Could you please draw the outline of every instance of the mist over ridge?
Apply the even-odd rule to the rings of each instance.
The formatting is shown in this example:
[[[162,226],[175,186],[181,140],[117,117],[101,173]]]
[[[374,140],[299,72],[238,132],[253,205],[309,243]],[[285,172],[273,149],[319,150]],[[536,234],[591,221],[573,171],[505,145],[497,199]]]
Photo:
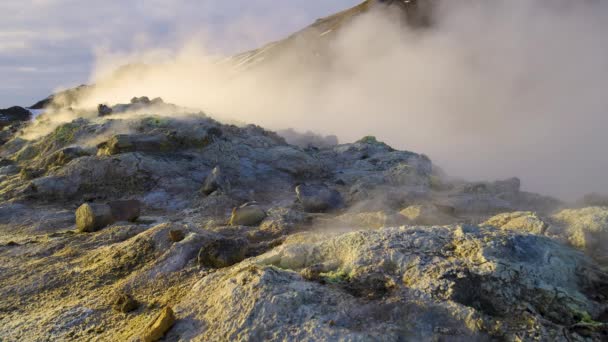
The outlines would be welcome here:
[[[608,181],[604,175],[608,160],[604,157],[607,97],[603,94],[608,82],[608,46],[601,43],[608,24],[603,18],[608,14],[608,6],[601,2],[540,1],[439,1],[435,9],[433,27],[416,30],[407,29],[387,8],[372,9],[329,31],[313,25],[289,38],[287,44],[272,44],[253,52],[255,65],[235,68],[233,63],[217,63],[223,56],[212,54],[195,40],[184,42],[179,50],[149,50],[130,55],[118,51],[100,55],[90,81],[98,85],[91,95],[81,101],[82,107],[92,107],[100,103],[119,103],[137,95],[158,96],[170,102],[202,110],[217,118],[257,124],[272,129],[292,128],[336,135],[345,143],[367,135],[374,135],[395,147],[425,153],[452,176],[474,179],[492,179],[520,176],[526,189],[571,199],[593,191],[608,192]],[[118,65],[146,62],[150,67],[120,73],[120,77],[108,77]]]

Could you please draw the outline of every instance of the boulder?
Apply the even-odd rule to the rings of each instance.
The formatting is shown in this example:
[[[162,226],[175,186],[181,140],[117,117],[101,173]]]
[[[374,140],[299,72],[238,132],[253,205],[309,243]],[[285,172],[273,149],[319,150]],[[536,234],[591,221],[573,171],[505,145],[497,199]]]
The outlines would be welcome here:
[[[323,212],[340,208],[345,204],[341,195],[337,190],[331,189],[324,185],[304,185],[298,185],[295,190],[297,195],[297,198],[307,212]]]
[[[228,183],[220,167],[216,166],[206,178],[201,189],[201,190],[205,195],[209,195],[218,190],[226,189],[228,187]]]
[[[94,232],[103,228],[115,222],[112,214],[112,210],[110,206],[106,204],[101,204],[85,203],[76,210],[76,227],[79,232]]]
[[[255,203],[247,203],[238,208],[233,209],[230,221],[230,225],[237,226],[256,226],[260,224],[267,216],[266,212]]]
[[[132,222],[136,221],[139,217],[141,213],[141,202],[137,200],[122,200],[118,201],[113,201],[108,203],[108,205],[111,209],[112,218],[116,221],[127,221]]]
[[[541,235],[545,232],[549,225],[546,223],[533,212],[513,212],[511,213],[505,213],[494,216],[482,224],[483,225],[491,226],[506,230],[510,230],[524,232]]]
[[[104,104],[99,104],[98,107],[98,116],[101,117],[111,115],[113,112],[112,108]]]
[[[170,307],[166,307],[155,319],[155,320],[148,325],[144,331],[142,335],[142,342],[152,342],[160,340],[165,334],[174,324],[176,320],[175,315],[173,311]]]
[[[410,223],[420,225],[444,225],[456,222],[456,218],[447,213],[445,207],[441,207],[433,204],[423,204],[421,205],[416,205],[410,206],[400,211],[400,214],[407,219]]]
[[[206,267],[223,268],[231,266],[245,259],[248,246],[247,242],[243,239],[233,238],[218,238],[207,242],[199,251],[198,258],[199,264]]]

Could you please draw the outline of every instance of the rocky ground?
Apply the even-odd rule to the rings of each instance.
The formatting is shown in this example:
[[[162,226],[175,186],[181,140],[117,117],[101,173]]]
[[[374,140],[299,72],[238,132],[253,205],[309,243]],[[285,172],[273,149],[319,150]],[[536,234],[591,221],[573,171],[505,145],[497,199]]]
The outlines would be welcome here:
[[[474,183],[450,179],[424,155],[394,149],[370,136],[350,144],[332,145],[328,139],[308,139],[320,145],[290,145],[281,136],[257,126],[224,125],[200,113],[165,116],[145,113],[152,101],[135,97],[131,104],[102,107],[33,140],[19,138],[19,129],[9,128],[10,138],[0,149],[0,341],[86,340],[101,341],[138,340],[151,341],[298,340],[393,341],[484,340],[599,341],[608,339],[608,207],[602,207],[600,195],[587,198],[593,207],[570,206],[551,198],[521,191],[519,179]],[[43,124],[50,112],[37,118],[31,127]]]
[[[486,182],[471,182],[449,178],[426,155],[394,149],[372,136],[352,143],[338,144],[337,138],[287,130],[275,133],[253,125],[238,126],[219,123],[206,115],[141,96],[126,104],[102,104],[91,110],[78,109],[78,99],[92,90],[92,86],[83,86],[51,96],[27,109],[15,107],[0,112],[0,341],[293,341],[608,341],[608,198],[594,193],[575,205],[522,190],[519,178]],[[303,40],[322,47],[341,25],[380,2],[403,10],[405,17],[423,27],[430,22],[423,2],[369,0],[354,8],[323,19],[289,39],[229,59],[240,69],[270,62],[276,54]],[[58,120],[67,112],[73,121]]]

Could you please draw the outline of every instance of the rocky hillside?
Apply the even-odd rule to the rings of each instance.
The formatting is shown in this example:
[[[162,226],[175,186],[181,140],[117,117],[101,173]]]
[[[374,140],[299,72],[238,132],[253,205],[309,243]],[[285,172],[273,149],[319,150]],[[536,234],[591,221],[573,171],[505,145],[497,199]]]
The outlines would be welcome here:
[[[0,254],[1,264],[0,337],[4,340],[154,340],[164,335],[166,340],[398,340],[477,339],[602,340],[606,338],[608,282],[607,266],[608,207],[559,210],[563,204],[550,198],[521,191],[519,179],[474,183],[449,180],[425,155],[396,150],[370,136],[353,143],[318,148],[289,146],[281,136],[257,126],[240,127],[222,124],[200,113],[169,116],[127,114],[129,107],[151,106],[153,101],[135,97],[132,104],[110,107],[107,115],[66,123],[39,139],[28,141],[15,137],[1,147],[0,190]]]
[[[570,205],[553,198],[523,191],[518,178],[483,183],[451,179],[424,154],[396,150],[371,135],[342,145],[334,138],[286,131],[279,134],[254,125],[239,126],[220,123],[208,115],[145,97],[136,97],[128,104],[101,104],[94,110],[67,109],[83,86],[39,105],[69,111],[78,119],[52,127],[52,109],[34,120],[13,122],[3,130],[0,151],[0,341],[265,341],[497,341],[604,341],[608,339],[608,201],[603,195],[591,195],[581,204]],[[312,25],[325,32],[381,1],[367,1],[359,6]],[[390,3],[408,16],[418,1]],[[247,64],[256,58],[242,54],[234,60]],[[25,139],[24,132],[38,131],[37,138]]]

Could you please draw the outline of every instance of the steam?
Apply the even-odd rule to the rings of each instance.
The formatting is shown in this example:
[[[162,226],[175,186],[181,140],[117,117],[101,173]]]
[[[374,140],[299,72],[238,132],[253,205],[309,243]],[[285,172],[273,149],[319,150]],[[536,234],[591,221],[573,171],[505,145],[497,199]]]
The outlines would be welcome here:
[[[93,79],[97,87],[79,102],[83,108],[92,108],[101,103],[124,103],[134,96],[161,97],[167,102],[202,110],[221,120],[232,119],[278,130],[289,128],[326,135],[335,134],[345,143],[372,134],[394,147],[427,154],[450,175],[476,180],[520,176],[525,189],[570,199],[589,192],[608,192],[608,159],[605,152],[608,143],[605,132],[608,122],[608,45],[604,43],[608,25],[608,4],[598,1],[536,0],[463,1],[439,1],[435,15],[435,26],[426,30],[410,30],[380,9],[371,11],[335,31],[308,31],[277,59],[261,59],[256,66],[245,70],[240,69],[196,43],[188,43],[178,51],[151,50],[136,55],[100,54]],[[327,58],[317,57],[307,38],[329,39]],[[144,62],[150,67],[136,67],[116,75],[107,72],[119,64]],[[278,47],[271,46],[255,58],[269,58]]]

